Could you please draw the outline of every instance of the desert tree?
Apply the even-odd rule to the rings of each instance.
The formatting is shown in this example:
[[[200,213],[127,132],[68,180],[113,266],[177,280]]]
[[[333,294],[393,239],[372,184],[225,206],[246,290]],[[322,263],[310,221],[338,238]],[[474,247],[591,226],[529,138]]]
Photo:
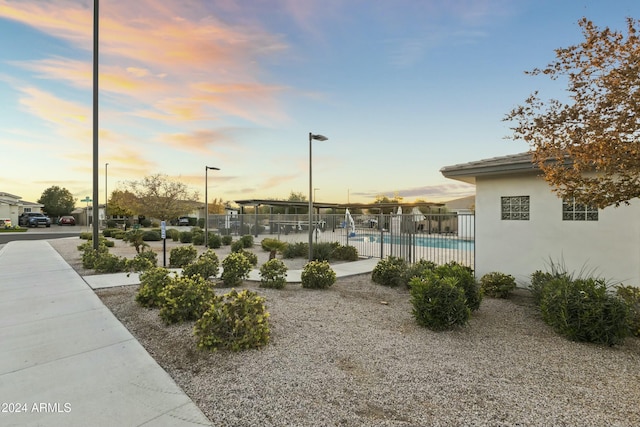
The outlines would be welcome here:
[[[628,17],[626,35],[608,28],[600,29],[592,21],[582,18],[579,22],[584,38],[583,43],[555,50],[556,59],[544,68],[527,71],[530,76],[546,76],[553,80],[566,81],[568,96],[565,100],[553,99],[543,100],[537,91],[506,115],[505,120],[515,122],[511,138],[524,140],[530,145],[533,161],[541,170],[546,180],[562,198],[575,198],[577,202],[594,205],[601,208],[612,205],[628,204],[631,199],[640,196],[640,76],[640,40],[637,34],[639,21]]]
[[[75,206],[76,198],[74,198],[70,191],[65,188],[62,188],[58,186],[53,186],[46,188],[37,202],[43,204],[43,209],[49,216],[57,217],[70,214],[74,210]]]
[[[177,180],[174,180],[163,174],[157,174],[144,177],[141,181],[131,181],[127,183],[127,187],[136,198],[138,202],[137,213],[146,217],[167,220],[173,219],[191,212],[198,206],[198,193],[189,191],[188,187],[183,183]]]

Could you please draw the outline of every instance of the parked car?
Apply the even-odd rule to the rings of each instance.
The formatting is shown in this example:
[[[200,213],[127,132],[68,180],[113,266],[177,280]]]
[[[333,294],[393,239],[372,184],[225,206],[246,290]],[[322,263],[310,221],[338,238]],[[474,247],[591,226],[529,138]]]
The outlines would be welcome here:
[[[178,220],[178,225],[183,226],[189,226],[190,222],[189,217],[180,217]]]
[[[60,225],[68,225],[75,226],[76,224],[75,218],[72,216],[63,216],[59,218],[58,223]]]
[[[45,215],[41,213],[33,212],[26,212],[21,214],[19,218],[19,226],[36,227],[42,225],[47,227],[51,227],[51,222],[50,218]]]

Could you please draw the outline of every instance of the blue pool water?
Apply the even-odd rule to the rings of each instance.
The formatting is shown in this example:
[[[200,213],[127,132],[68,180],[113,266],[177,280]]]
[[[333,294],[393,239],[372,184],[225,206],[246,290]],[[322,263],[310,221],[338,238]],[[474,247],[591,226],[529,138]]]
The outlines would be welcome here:
[[[474,241],[456,239],[443,237],[415,236],[412,243],[416,246],[426,247],[447,249],[466,250],[470,251],[474,250]],[[407,245],[411,244],[408,236],[392,236],[384,233],[383,238],[383,243],[403,244]],[[380,243],[380,237],[379,233],[374,235],[358,235],[349,238],[349,242],[365,242]]]

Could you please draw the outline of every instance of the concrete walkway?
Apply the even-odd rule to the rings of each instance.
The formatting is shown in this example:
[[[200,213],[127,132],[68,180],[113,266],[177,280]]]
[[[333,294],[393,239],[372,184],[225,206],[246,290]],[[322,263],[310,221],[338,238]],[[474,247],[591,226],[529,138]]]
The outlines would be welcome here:
[[[115,273],[113,274],[105,274],[86,276],[82,278],[94,289],[140,284],[139,274],[135,273]],[[336,274],[337,278],[361,274],[371,273],[379,260],[376,258],[371,258],[358,261],[335,264],[331,266]],[[287,283],[300,283],[302,270],[289,270],[287,273]],[[248,280],[253,281],[260,281],[259,269],[255,269],[250,272]],[[170,269],[170,271],[180,272],[180,269]]]
[[[212,425],[201,411],[104,305],[87,284],[46,241],[16,241],[5,244],[0,251],[0,406],[0,426],[193,426]]]

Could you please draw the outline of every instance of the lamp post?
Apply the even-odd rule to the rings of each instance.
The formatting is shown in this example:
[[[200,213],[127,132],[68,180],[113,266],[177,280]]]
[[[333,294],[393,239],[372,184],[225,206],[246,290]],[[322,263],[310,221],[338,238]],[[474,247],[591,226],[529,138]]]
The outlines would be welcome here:
[[[108,194],[108,168],[109,162],[105,163],[105,214],[104,212],[105,218],[105,226],[107,222],[107,214]]]
[[[309,210],[308,214],[309,220],[309,226],[308,239],[309,249],[308,260],[311,261],[313,256],[312,224],[313,196],[312,173],[312,140],[325,141],[329,139],[323,135],[317,134],[312,134],[310,131],[309,136]]]
[[[208,248],[208,223],[209,219],[208,214],[208,170],[221,170],[216,167],[205,166],[205,231],[204,242],[205,248]]]
[[[98,100],[99,90],[99,50],[99,0],[94,0],[93,33],[93,125],[93,160],[92,164],[93,170],[92,176],[93,192],[93,218],[92,245],[93,249],[97,250],[99,246],[98,233],[98,181],[99,157],[98,153],[99,147],[99,127],[98,120],[99,116],[98,111],[99,104]]]

